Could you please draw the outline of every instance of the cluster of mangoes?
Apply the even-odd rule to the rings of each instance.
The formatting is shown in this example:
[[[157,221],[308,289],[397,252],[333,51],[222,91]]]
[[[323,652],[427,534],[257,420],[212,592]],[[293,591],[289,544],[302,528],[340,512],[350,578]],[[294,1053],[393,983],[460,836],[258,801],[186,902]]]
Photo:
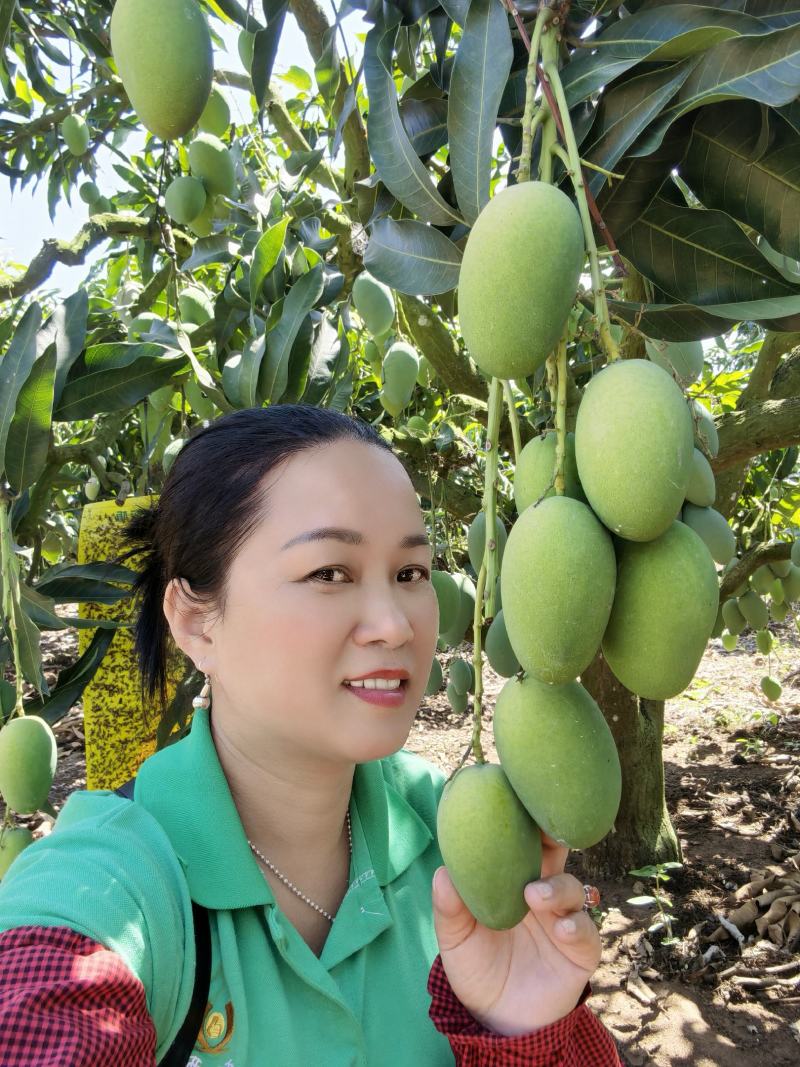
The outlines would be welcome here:
[[[649,359],[614,361],[596,374],[584,390],[573,434],[565,435],[564,494],[555,494],[556,435],[550,432],[527,444],[519,456],[513,484],[518,517],[508,535],[498,529],[501,604],[502,628],[511,655],[502,672],[508,679],[494,706],[494,738],[501,765],[480,764],[460,769],[446,785],[438,810],[438,836],[443,858],[464,901],[482,923],[495,929],[512,927],[527,911],[523,890],[539,874],[539,831],[572,848],[588,848],[612,829],[621,797],[621,772],[615,741],[601,710],[578,680],[600,650],[615,675],[626,687],[646,699],[663,700],[682,692],[695,672],[714,626],[719,600],[715,557],[724,564],[735,552],[735,541],[723,517],[711,509],[716,491],[708,459],[718,448],[713,420],[701,403],[689,403],[681,388],[702,373],[702,346],[653,343]],[[545,183],[529,182],[499,192],[481,213],[466,242],[459,286],[459,313],[463,338],[480,371],[502,379],[528,377],[542,365],[562,336],[585,260],[580,216],[566,195]]]
[[[772,635],[767,628],[770,620],[782,622],[790,612],[792,604],[800,604],[800,538],[795,538],[791,544],[789,559],[773,560],[761,566],[726,598],[720,608],[713,632],[713,636],[720,636],[725,650],[732,651],[737,647],[739,637],[749,625],[755,633],[756,646],[761,655],[770,656],[774,644]],[[780,699],[782,688],[778,680],[768,674],[762,677],[760,685],[763,693],[771,702]]]
[[[6,817],[0,830],[0,879],[4,876],[10,865],[19,853],[34,840],[30,828],[13,824],[9,814],[11,810],[19,814],[31,814],[41,809],[46,802],[54,779],[57,762],[57,743],[51,727],[40,717],[33,715],[21,715],[7,721],[0,730],[0,793],[6,806]]]
[[[176,223],[187,226],[198,236],[210,235],[214,218],[225,216],[225,199],[235,192],[235,169],[232,155],[221,139],[230,125],[230,110],[223,94],[213,86],[213,50],[209,30],[199,5],[189,0],[117,0],[112,16],[110,31],[113,56],[129,100],[146,129],[167,141],[184,136],[198,125],[199,131],[187,148],[191,174],[176,177],[165,190],[165,210]]]
[[[375,376],[381,380],[382,385],[379,395],[381,406],[396,419],[411,401],[416,385],[429,386],[433,376],[432,365],[411,344],[399,339],[393,331],[396,309],[392,290],[366,271],[362,271],[353,284],[352,301],[370,335],[365,344],[365,353]]]

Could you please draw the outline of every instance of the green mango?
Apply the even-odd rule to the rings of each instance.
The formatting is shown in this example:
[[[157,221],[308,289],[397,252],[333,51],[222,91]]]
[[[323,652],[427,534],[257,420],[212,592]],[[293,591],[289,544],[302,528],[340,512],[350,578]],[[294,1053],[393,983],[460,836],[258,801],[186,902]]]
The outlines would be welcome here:
[[[482,209],[468,235],[459,274],[458,303],[460,330],[470,356],[487,378],[522,379],[536,372],[559,341],[575,298],[585,258],[583,230],[576,207],[565,193],[547,182],[528,181],[503,188]]]
[[[794,603],[800,601],[800,566],[793,564],[789,573],[782,581],[784,596],[785,603]]]
[[[576,459],[580,481],[589,504],[605,526],[620,537],[637,542],[653,541],[670,527],[683,502],[692,469],[693,444],[691,419],[683,394],[670,375],[655,364],[640,359],[614,361],[594,376],[586,387],[578,411],[575,430]]]
[[[663,369],[675,376],[683,386],[688,386],[697,380],[703,374],[704,360],[703,348],[701,341],[673,342],[645,338],[645,347],[648,357]]]
[[[221,138],[227,131],[231,120],[230,108],[223,94],[217,87],[213,86],[205,106],[198,120],[199,129]]]
[[[800,568],[800,537],[798,537],[793,541],[790,553],[790,557],[791,561],[796,567]]]
[[[139,119],[149,131],[165,141],[184,136],[194,127],[203,111],[212,87],[213,53],[211,38],[201,5],[183,0],[117,0],[111,17],[110,34],[112,52],[124,89]]]
[[[386,333],[392,326],[396,311],[392,290],[364,270],[356,278],[353,284],[352,299],[355,307],[371,335],[376,338]],[[414,371],[415,379],[419,368],[417,364]]]
[[[213,303],[205,291],[195,286],[189,286],[179,294],[178,303],[182,324],[187,325],[201,325],[214,317],[214,307]]]
[[[93,181],[85,181],[79,188],[79,195],[83,202],[90,205],[97,201],[101,195],[99,188]]]
[[[188,224],[198,217],[206,206],[207,194],[202,181],[198,178],[184,175],[176,178],[170,183],[165,192],[165,206],[168,214],[179,226]]]
[[[777,560],[769,562],[768,566],[774,576],[781,579],[787,577],[791,571],[792,565],[791,559],[787,559],[783,560]]]
[[[731,633],[724,633],[722,636],[722,644],[726,651],[730,652],[734,651],[738,643],[738,635]]]
[[[747,622],[740,609],[737,599],[731,599],[722,604],[722,614],[727,628],[730,633],[737,636],[745,630],[747,626]]]
[[[434,657],[425,691],[425,695],[429,696],[439,691],[443,683],[443,671],[438,659]]]
[[[450,681],[446,688],[446,695],[453,711],[457,714],[464,714],[468,706],[468,695],[465,693],[460,693]]]
[[[716,492],[715,481],[712,469],[706,458],[700,450],[694,448],[690,477],[686,492],[686,500],[690,503],[699,507],[710,507],[714,503]]]
[[[528,812],[545,833],[560,843],[576,849],[588,848],[600,841],[613,827],[621,798],[621,770],[615,741],[601,711],[589,693],[576,680],[555,686],[547,684],[529,675],[508,679],[497,697],[493,722],[494,738],[500,762],[515,792]]]
[[[738,599],[739,610],[749,625],[755,630],[762,629],[767,626],[769,618],[767,605],[754,591],[750,590]]]
[[[188,154],[192,175],[202,180],[208,194],[213,195],[233,196],[236,187],[233,157],[223,142],[210,133],[199,132],[189,145]]]
[[[754,591],[762,595],[769,595],[774,576],[768,565],[764,564],[755,570],[750,577],[750,584]]]
[[[89,216],[93,217],[97,215],[112,212],[113,207],[109,199],[103,196],[101,196],[89,206]]]
[[[764,676],[761,680],[760,686],[765,696],[772,702],[776,701],[780,698],[782,691],[782,687],[778,681],[768,676]]]
[[[700,538],[688,526],[676,521],[660,538],[649,542],[619,542],[617,557],[617,580],[613,608],[602,642],[603,655],[616,678],[638,696],[653,700],[666,700],[681,693],[694,676],[713,629],[719,605],[719,586],[714,564]]]
[[[412,397],[416,384],[416,378],[418,367],[418,355],[415,349],[404,342],[399,341],[393,343],[385,354],[382,365],[384,384],[384,393],[405,406]]]
[[[205,237],[210,236],[214,229],[213,224],[216,198],[212,195],[207,195],[205,206],[199,214],[187,224],[190,231],[198,237]]]
[[[465,660],[459,657],[454,657],[451,661],[449,667],[449,680],[453,687],[459,694],[464,695],[471,691],[474,685],[474,670],[471,665]]]
[[[0,833],[0,880],[4,877],[13,862],[20,853],[34,841],[32,832],[27,826],[5,826]]]
[[[251,70],[254,54],[255,34],[244,29],[239,32],[237,43],[237,48],[240,59],[244,67],[249,73]]]
[[[785,599],[785,591],[783,583],[780,578],[775,578],[770,587],[769,594],[774,602],[779,603],[783,602]]]
[[[440,630],[440,636],[445,643],[445,647],[454,647],[461,643],[468,627],[472,628],[475,608],[476,590],[474,582],[467,574],[458,572],[452,576],[459,589],[459,605],[455,620],[452,627],[446,631]]]
[[[735,557],[736,547],[735,535],[725,519],[720,513],[709,507],[701,508],[686,502],[681,513],[681,520],[697,534],[705,545],[713,560],[722,565],[729,563]]]
[[[364,353],[368,361],[373,374],[379,379],[381,378],[382,366],[382,356],[380,350],[375,342],[370,339],[365,342]]]
[[[485,651],[490,664],[494,671],[503,677],[510,678],[520,670],[520,664],[511,646],[506,630],[503,611],[499,609],[487,632],[485,642]]]
[[[784,621],[789,611],[789,604],[785,602],[779,604],[775,602],[770,602],[769,607],[769,614],[771,619],[777,622],[781,622]]]
[[[505,623],[511,646],[524,669],[543,681],[554,684],[573,680],[590,664],[598,649],[609,618],[614,597],[616,567],[612,538],[587,505],[565,496],[547,498],[536,507],[528,507],[516,520],[508,537],[501,574],[502,599]]]
[[[434,380],[435,374],[434,368],[424,355],[419,359],[419,368],[417,374],[417,384],[425,388],[429,388]]]
[[[715,422],[710,412],[701,402],[695,399],[691,402],[690,409],[693,421],[693,431],[695,439],[704,447],[704,451],[714,458],[719,454],[719,440]]]
[[[554,476],[557,436],[554,430],[527,442],[520,452],[514,473],[513,488],[516,509],[518,514],[541,498],[555,495]],[[575,456],[575,435],[567,432],[565,444],[565,461],[564,465],[565,495],[585,502],[586,498],[580,484]]]
[[[70,114],[61,122],[60,129],[61,134],[68,149],[73,156],[79,157],[85,154],[89,146],[90,140],[90,131],[83,117],[76,114]]]
[[[458,618],[461,600],[461,589],[451,574],[445,571],[433,570],[431,574],[431,581],[436,592],[439,608],[439,633],[446,632],[452,628]]]
[[[8,808],[20,814],[30,814],[41,809],[48,797],[54,778],[57,762],[57,746],[55,737],[49,724],[36,715],[24,715],[10,719],[0,730],[0,792]]]
[[[725,626],[722,610],[722,605],[720,605],[714,625],[710,636],[713,638],[718,637],[721,635]]]
[[[764,655],[768,655],[772,651],[773,645],[773,639],[771,633],[766,629],[761,629],[756,632],[756,645],[759,652]]]
[[[484,555],[486,530],[486,516],[484,511],[480,510],[472,521],[468,529],[467,541],[468,555],[476,576],[479,574]],[[498,567],[502,564],[507,538],[507,533],[500,516],[496,514],[495,521]]]
[[[541,833],[513,790],[502,768],[496,764],[486,762],[463,767],[445,784],[437,810],[437,838],[441,854],[453,883],[464,903],[477,921],[494,930],[510,929],[520,923],[529,910],[524,894],[526,884],[540,879],[542,854]]]

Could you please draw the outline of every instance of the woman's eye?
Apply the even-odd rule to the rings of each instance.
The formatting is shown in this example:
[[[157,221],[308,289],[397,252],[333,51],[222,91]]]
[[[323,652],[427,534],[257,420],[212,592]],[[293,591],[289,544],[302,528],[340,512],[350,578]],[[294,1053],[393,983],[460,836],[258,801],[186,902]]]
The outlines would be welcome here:
[[[344,582],[336,581],[330,581],[322,579],[318,576],[334,574],[335,572],[346,573],[343,567],[326,567],[319,570],[310,575],[308,580],[319,580],[323,584],[345,584]],[[422,581],[429,580],[430,576],[429,572],[426,568],[419,566],[413,566],[404,569],[398,573],[403,574],[412,571],[417,571],[421,573],[422,577]]]

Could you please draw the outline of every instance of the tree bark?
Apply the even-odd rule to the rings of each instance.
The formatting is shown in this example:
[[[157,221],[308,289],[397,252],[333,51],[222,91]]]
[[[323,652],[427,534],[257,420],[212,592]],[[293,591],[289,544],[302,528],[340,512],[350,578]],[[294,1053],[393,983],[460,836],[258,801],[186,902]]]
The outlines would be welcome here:
[[[602,841],[582,853],[583,875],[587,879],[624,876],[632,869],[660,862],[682,861],[680,846],[666,807],[662,746],[664,719],[664,702],[641,699],[627,689],[615,678],[602,655],[598,654],[580,681],[598,703],[614,736],[620,760],[622,775],[622,791],[620,805],[614,828]]]

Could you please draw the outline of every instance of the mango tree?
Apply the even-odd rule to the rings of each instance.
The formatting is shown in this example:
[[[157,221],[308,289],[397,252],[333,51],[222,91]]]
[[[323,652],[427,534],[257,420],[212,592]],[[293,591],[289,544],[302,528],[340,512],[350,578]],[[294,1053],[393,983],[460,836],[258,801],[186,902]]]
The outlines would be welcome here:
[[[41,690],[29,707],[53,721],[77,699],[113,630],[99,627],[91,657],[49,694],[38,654],[38,631],[60,624],[53,604],[121,594],[122,571],[78,569],[70,557],[82,502],[156,488],[195,423],[238,407],[296,401],[334,406],[376,423],[402,456],[430,518],[439,560],[454,580],[439,579],[443,648],[472,639],[472,662],[448,681],[448,697],[461,708],[473,693],[474,727],[468,751],[481,767],[482,648],[512,681],[521,663],[531,676],[524,615],[500,628],[504,539],[530,514],[580,512],[600,544],[631,553],[632,530],[619,532],[590,484],[591,448],[580,448],[582,408],[606,375],[633,359],[652,369],[671,405],[682,391],[696,403],[676,416],[684,457],[671,506],[686,540],[710,470],[718,479],[713,504],[738,535],[721,576],[723,594],[737,592],[765,564],[785,565],[799,527],[795,446],[800,442],[800,251],[796,227],[800,14],[768,0],[701,5],[607,0],[516,5],[495,0],[357,3],[369,27],[361,58],[350,55],[339,25],[315,0],[198,3],[186,34],[170,2],[92,0],[50,7],[22,0],[0,6],[1,170],[15,189],[45,179],[52,214],[61,196],[85,201],[88,221],[71,239],[48,239],[28,266],[1,278],[0,452],[9,503],[3,574],[24,566],[7,607],[3,663],[14,657],[19,685],[2,691],[4,717],[22,706],[20,676]],[[602,797],[617,817],[568,842],[583,849],[588,874],[680,857],[663,799],[663,693],[616,676],[599,650],[612,609],[590,625],[572,613],[590,657],[544,685],[575,685],[598,701],[592,729],[611,732],[619,755],[619,794]],[[652,481],[636,443],[654,437],[640,396],[613,387],[591,422],[622,444],[610,458],[615,477],[636,487]],[[286,16],[297,19],[315,67],[273,74]],[[56,263],[83,264],[97,256],[85,282],[64,300],[44,289]],[[566,559],[541,568],[555,604],[581,585]],[[706,606],[684,663],[693,671],[711,628]],[[221,62],[221,31],[238,33],[239,63]],[[635,516],[653,508],[632,489],[625,507]],[[757,506],[765,476],[771,499],[767,523]],[[699,341],[715,339],[714,355],[704,363]],[[112,160],[113,189],[97,160]],[[530,205],[514,217],[511,201]]]

